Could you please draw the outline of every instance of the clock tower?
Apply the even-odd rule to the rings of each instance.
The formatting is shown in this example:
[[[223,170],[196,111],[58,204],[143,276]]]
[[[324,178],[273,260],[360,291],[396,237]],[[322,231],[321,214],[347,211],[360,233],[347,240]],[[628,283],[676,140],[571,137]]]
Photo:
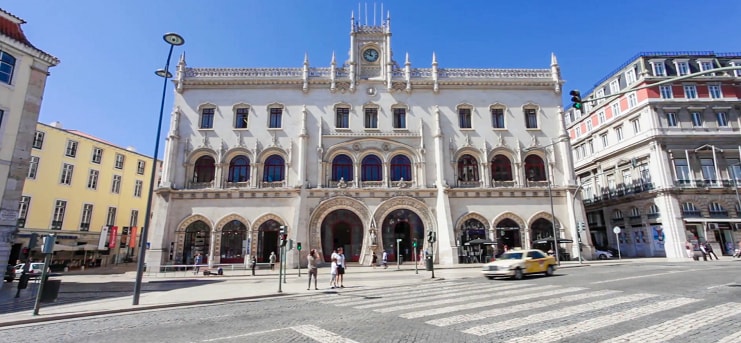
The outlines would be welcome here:
[[[388,13],[386,19],[382,20],[380,25],[376,25],[375,21],[370,25],[366,21],[365,25],[361,25],[352,14],[351,18],[351,26],[349,60],[347,63],[350,68],[350,74],[353,83],[364,80],[375,81],[386,81],[391,79],[391,73],[393,66],[391,48],[390,16]]]

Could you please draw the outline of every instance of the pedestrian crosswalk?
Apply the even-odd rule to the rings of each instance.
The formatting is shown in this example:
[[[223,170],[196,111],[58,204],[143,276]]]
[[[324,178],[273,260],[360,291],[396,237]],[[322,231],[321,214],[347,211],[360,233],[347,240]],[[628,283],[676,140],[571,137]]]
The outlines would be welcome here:
[[[455,280],[448,280],[416,285],[359,291],[344,291],[338,294],[323,294],[304,298],[309,301],[327,305],[386,314],[440,328],[447,328],[472,337],[495,338],[499,341],[514,343],[518,342],[567,341],[572,338],[578,340],[588,336],[608,343],[629,342],[657,342],[695,335],[703,330],[720,325],[729,326],[730,330],[712,330],[716,336],[711,341],[731,342],[738,341],[739,335],[734,323],[741,321],[741,303],[737,302],[709,305],[705,305],[700,298],[649,293],[629,293],[619,290],[599,290],[582,287],[549,285],[515,282],[485,283]],[[599,334],[601,329],[610,334]]]

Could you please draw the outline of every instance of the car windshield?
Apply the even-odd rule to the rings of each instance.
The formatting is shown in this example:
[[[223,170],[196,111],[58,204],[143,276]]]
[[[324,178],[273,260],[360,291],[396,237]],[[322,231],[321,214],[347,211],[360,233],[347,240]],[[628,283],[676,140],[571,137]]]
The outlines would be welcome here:
[[[499,259],[509,260],[513,260],[522,259],[523,253],[521,252],[509,252],[502,254]]]

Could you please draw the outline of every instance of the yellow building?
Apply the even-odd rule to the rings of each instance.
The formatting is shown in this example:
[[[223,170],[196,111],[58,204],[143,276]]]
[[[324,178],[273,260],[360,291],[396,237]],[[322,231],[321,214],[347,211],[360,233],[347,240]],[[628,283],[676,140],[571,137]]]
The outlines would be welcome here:
[[[63,129],[58,121],[49,125],[38,123],[32,146],[30,165],[19,208],[19,232],[15,244],[21,244],[25,253],[32,233],[42,234],[57,233],[53,264],[64,264],[71,268],[81,266],[84,259],[86,266],[126,262],[135,259],[138,249],[140,230],[143,223],[152,165],[152,158],[138,153],[131,148],[123,148],[78,131]],[[31,251],[31,258],[36,259],[41,258],[39,250],[40,241]]]

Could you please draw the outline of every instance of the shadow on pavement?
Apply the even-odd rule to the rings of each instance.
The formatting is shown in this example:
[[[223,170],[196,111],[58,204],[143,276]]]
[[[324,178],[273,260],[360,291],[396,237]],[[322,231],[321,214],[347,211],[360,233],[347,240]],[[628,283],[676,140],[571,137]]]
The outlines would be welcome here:
[[[45,307],[106,299],[129,296],[133,296],[134,282],[129,281],[125,282],[87,283],[62,282],[56,301],[49,303],[42,303],[41,308]],[[21,290],[19,298],[15,298],[17,288],[17,282],[4,283],[0,289],[0,314],[4,314],[32,310],[34,306],[38,287],[38,283],[29,283],[28,288]],[[147,282],[142,284],[142,293],[155,292],[164,292],[172,290],[224,282],[223,280],[176,280],[165,282]]]

